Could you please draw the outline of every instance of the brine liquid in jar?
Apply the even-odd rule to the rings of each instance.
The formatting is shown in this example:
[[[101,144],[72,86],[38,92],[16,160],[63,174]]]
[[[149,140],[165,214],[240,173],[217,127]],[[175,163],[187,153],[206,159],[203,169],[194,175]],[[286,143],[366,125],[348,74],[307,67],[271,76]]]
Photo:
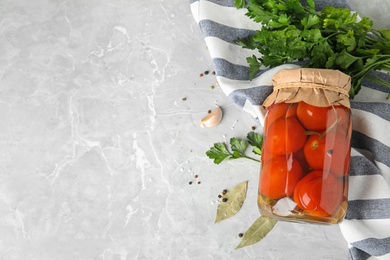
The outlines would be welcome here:
[[[282,220],[298,222],[331,223],[338,223],[342,221],[346,213],[347,205],[348,179],[350,156],[350,143],[352,130],[350,108],[339,105],[320,107],[301,101],[300,102],[290,103],[283,102],[275,103],[268,107],[264,124],[264,141],[262,150],[261,165],[258,193],[258,207],[262,215]]]

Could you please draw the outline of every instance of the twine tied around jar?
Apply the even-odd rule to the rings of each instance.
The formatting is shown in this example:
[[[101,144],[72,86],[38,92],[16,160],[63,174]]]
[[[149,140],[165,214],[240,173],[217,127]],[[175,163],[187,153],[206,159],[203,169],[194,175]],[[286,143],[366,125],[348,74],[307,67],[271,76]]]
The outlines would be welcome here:
[[[349,92],[351,85],[351,77],[337,70],[306,68],[299,68],[297,69],[288,69],[278,72],[273,78],[273,91],[262,104],[266,108],[275,103],[279,103],[283,102],[288,103],[296,103],[302,101],[315,106],[324,107],[335,105],[341,105],[350,108],[350,104],[348,92]]]

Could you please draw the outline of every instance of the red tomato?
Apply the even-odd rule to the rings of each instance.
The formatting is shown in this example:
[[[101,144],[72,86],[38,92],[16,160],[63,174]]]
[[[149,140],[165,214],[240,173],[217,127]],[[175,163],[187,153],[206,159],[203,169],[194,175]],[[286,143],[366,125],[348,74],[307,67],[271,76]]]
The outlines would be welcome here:
[[[332,115],[330,120],[327,120],[331,122],[332,122],[337,120],[339,125],[342,125],[350,121],[350,114],[349,109],[341,106],[334,106],[332,111],[330,111],[331,115]]]
[[[289,104],[289,105],[288,109],[286,113],[286,118],[291,117],[296,117],[297,115],[297,111],[298,103],[293,103]]]
[[[331,172],[338,176],[343,176],[347,175],[349,170],[350,156],[350,138],[339,133],[330,132],[321,139],[320,135],[315,134],[310,136],[307,140],[304,146],[304,154],[307,162],[312,169],[317,170],[323,170],[326,172]]]
[[[266,124],[270,125],[271,124],[276,120],[282,117],[285,118],[296,116],[296,111],[298,104],[296,103],[292,103],[292,104],[282,102],[284,103],[279,103],[271,105],[267,110],[267,119]]]
[[[350,119],[350,115],[348,112],[346,115],[346,122],[348,123],[345,123],[337,125],[334,130],[332,129],[331,131],[335,132],[339,132],[339,133],[347,138],[347,136],[350,140],[352,133],[352,127]]]
[[[339,125],[344,124],[349,118],[349,113],[347,113],[347,109],[341,106],[318,107],[308,104],[304,102],[300,102],[297,108],[297,117],[300,122],[307,130],[314,131],[323,131],[338,121]]]
[[[273,104],[267,108],[266,121],[266,122],[268,125],[272,124],[275,120],[285,115],[288,108],[288,104],[286,103],[281,103],[275,104],[275,103]]]
[[[296,186],[294,193],[294,200],[299,208],[309,215],[314,216],[330,216],[339,208],[344,198],[344,194],[343,183],[332,175],[324,173],[323,171],[313,171],[300,180]]]
[[[263,165],[275,156],[276,155],[274,155],[267,149],[266,145],[263,145],[262,148],[261,157],[261,161],[262,165]]]
[[[278,156],[273,158],[263,165],[260,176],[259,188],[259,192],[265,196],[271,199],[280,199],[280,198],[292,196],[296,185],[302,176],[302,170],[299,162],[291,157],[283,156]]]
[[[293,158],[297,160],[300,164],[302,168],[303,175],[304,175],[312,170],[308,164],[305,157],[303,149],[300,149],[300,150],[296,152],[293,154]]]
[[[265,143],[266,149],[270,152],[275,155],[281,155],[286,154],[293,153],[297,151],[302,148],[306,140],[305,130],[294,116],[289,118],[280,118],[267,127],[265,131]]]

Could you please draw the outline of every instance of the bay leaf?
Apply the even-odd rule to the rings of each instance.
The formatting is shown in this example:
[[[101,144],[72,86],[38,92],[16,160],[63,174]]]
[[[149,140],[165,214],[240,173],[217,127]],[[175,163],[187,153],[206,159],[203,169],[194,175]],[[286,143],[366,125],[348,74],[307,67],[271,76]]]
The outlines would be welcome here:
[[[258,242],[264,238],[273,228],[277,222],[277,220],[268,217],[262,216],[255,220],[255,221],[244,234],[241,241],[237,247],[234,249],[237,249],[252,245]]]
[[[223,196],[223,200],[222,201],[226,200],[225,202],[221,202],[218,206],[217,211],[215,222],[216,223],[233,216],[241,209],[244,202],[246,198],[248,184],[248,180],[238,184],[232,188]]]

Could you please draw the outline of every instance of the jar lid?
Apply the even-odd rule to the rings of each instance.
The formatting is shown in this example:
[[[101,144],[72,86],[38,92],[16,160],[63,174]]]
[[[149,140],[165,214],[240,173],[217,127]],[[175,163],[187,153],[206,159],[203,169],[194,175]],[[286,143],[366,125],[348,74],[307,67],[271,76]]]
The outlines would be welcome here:
[[[280,102],[293,103],[303,101],[314,106],[323,107],[334,105],[341,105],[349,108],[350,104],[348,92],[349,92],[351,85],[351,77],[337,70],[324,69],[306,68],[299,68],[297,69],[288,69],[282,70],[275,75],[272,80],[274,89],[270,96],[269,95],[262,105],[266,108],[275,103],[282,103]]]

